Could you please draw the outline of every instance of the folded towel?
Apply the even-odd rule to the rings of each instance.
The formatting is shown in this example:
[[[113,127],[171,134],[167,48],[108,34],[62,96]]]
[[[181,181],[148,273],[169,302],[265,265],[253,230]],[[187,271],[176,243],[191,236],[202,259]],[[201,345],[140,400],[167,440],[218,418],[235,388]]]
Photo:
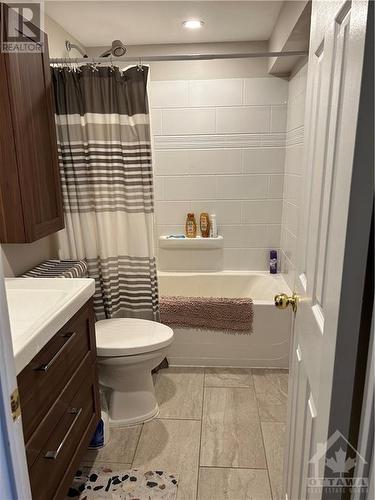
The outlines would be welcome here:
[[[87,262],[83,260],[58,260],[52,259],[44,262],[32,269],[22,275],[21,277],[42,278],[83,278],[88,276]]]
[[[160,299],[160,316],[161,322],[169,326],[174,327],[192,328],[212,330],[219,330],[227,332],[248,333],[252,333],[253,311],[253,301],[249,298],[185,297],[181,296],[162,296]]]

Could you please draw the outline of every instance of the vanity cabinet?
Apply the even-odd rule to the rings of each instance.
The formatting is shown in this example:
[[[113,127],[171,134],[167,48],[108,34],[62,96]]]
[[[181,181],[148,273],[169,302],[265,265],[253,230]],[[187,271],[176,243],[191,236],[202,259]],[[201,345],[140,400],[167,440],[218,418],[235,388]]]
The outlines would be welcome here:
[[[100,416],[100,409],[96,365],[96,350],[94,321],[92,299],[90,299],[42,349],[18,376],[18,383],[22,415],[22,421],[33,500],[53,500],[64,499],[82,457],[93,435]]]
[[[47,35],[40,31],[44,44],[44,52],[30,53],[10,53],[0,52],[0,243],[26,243],[35,241],[64,227],[61,187],[59,173],[56,134],[54,116],[52,86],[49,62]],[[8,7],[3,5],[0,22],[4,33],[7,33],[7,18]]]

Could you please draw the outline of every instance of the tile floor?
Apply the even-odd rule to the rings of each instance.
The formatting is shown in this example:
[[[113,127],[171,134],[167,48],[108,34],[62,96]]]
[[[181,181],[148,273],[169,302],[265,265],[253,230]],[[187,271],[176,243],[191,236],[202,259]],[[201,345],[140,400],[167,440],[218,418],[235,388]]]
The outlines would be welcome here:
[[[205,368],[170,368],[157,373],[155,382],[160,411],[158,418],[145,424],[111,431],[111,442],[102,450],[88,452],[84,459],[84,465],[106,464],[116,468],[147,467],[160,468],[172,473],[178,473],[180,477],[178,500],[281,500],[282,467],[284,447],[288,372],[279,370]]]

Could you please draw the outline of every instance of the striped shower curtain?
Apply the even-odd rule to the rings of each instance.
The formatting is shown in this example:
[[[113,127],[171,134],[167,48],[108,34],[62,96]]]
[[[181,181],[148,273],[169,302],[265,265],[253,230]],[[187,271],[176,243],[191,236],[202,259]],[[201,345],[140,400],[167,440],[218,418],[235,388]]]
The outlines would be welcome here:
[[[120,317],[138,317],[148,319],[158,319],[158,301],[157,278],[153,246],[153,189],[150,128],[147,93],[148,67],[135,67],[122,72],[118,68],[85,66],[76,71],[66,68],[52,68],[60,168],[62,183],[65,218],[65,229],[59,235],[60,258],[86,259],[90,277],[95,278],[96,286],[94,305],[97,319]]]

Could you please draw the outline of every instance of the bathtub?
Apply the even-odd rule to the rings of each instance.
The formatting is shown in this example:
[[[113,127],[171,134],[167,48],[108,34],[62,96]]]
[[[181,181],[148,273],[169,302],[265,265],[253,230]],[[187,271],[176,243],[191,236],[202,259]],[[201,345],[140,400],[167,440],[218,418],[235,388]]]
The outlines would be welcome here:
[[[174,341],[169,349],[168,360],[171,366],[237,367],[280,368],[288,368],[289,349],[291,332],[292,314],[291,310],[278,310],[274,305],[274,295],[283,292],[289,294],[291,293],[282,275],[272,275],[268,273],[244,271],[224,271],[206,273],[158,272],[159,284],[159,292],[161,296],[240,297],[249,297],[253,299],[254,307],[253,333],[249,335],[237,334],[230,334],[219,331],[208,330],[204,331],[192,328],[174,328],[175,336]]]

